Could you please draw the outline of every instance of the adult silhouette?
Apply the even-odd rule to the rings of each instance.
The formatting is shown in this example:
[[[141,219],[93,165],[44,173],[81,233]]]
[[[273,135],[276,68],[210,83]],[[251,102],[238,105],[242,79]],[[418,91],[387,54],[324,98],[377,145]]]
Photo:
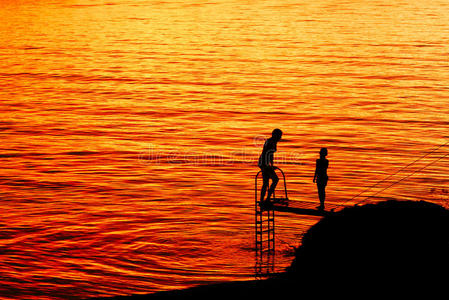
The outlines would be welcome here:
[[[258,165],[262,172],[263,182],[260,195],[260,207],[266,206],[271,204],[270,200],[279,180],[278,176],[276,174],[274,164],[274,154],[277,150],[277,144],[281,139],[282,135],[282,131],[279,129],[274,129],[272,132],[272,136],[265,141],[262,152],[259,158]],[[269,182],[270,178],[272,181],[271,186],[269,186]],[[268,188],[268,193],[266,199],[265,198],[266,193]]]

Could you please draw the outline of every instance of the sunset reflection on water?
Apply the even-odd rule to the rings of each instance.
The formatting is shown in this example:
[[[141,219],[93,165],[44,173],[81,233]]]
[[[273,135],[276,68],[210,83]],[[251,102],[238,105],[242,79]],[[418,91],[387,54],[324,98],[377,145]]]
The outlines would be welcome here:
[[[383,0],[364,2],[319,0],[311,3],[296,0],[251,2],[234,0],[207,2],[193,1],[0,1],[0,61],[0,132],[2,139],[0,181],[0,254],[0,297],[21,299],[66,298],[146,293],[220,281],[253,279],[254,275],[254,177],[263,141],[277,127],[285,132],[275,159],[287,175],[290,199],[318,202],[312,178],[320,147],[328,147],[330,164],[327,196],[329,203],[343,203],[427,153],[439,149],[361,196],[369,196],[416,171],[416,173],[376,195],[381,199],[428,200],[446,205],[448,176],[446,152],[447,133],[449,88],[447,5],[444,1],[407,1],[394,4]],[[318,217],[294,217],[279,213],[276,222],[276,267],[279,272],[291,263],[291,246],[298,246],[300,236]]]

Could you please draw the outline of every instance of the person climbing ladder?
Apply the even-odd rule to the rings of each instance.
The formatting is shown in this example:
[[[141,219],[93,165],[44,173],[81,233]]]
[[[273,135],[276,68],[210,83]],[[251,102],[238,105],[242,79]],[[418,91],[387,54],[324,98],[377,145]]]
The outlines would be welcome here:
[[[260,197],[260,201],[259,205],[262,207],[266,207],[272,204],[270,200],[273,193],[279,180],[278,176],[276,174],[274,164],[274,154],[277,150],[277,144],[281,139],[282,135],[282,131],[279,129],[274,129],[272,132],[272,137],[267,139],[264,144],[262,152],[259,158],[258,165],[262,172],[263,180],[263,184],[261,190]],[[269,188],[267,197],[265,200],[265,195],[268,188],[270,179],[272,180],[272,184]]]

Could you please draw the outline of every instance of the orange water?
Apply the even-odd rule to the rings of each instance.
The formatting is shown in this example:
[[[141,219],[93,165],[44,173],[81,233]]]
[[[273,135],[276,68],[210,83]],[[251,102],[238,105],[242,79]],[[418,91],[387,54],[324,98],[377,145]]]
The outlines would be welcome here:
[[[287,175],[291,199],[317,201],[312,178],[319,147],[329,147],[329,171],[328,202],[344,202],[448,141],[449,101],[449,6],[446,0],[373,1],[325,0],[248,1],[232,0],[204,1],[0,0],[0,132],[2,139],[0,155],[0,292],[1,298],[32,299],[84,297],[146,293],[220,281],[252,279],[254,275],[253,230],[253,175],[258,171],[255,165],[264,138],[277,126],[284,131],[284,140],[278,145],[277,162]],[[401,199],[425,199],[445,204],[448,180],[446,145],[362,195]],[[299,235],[317,220],[313,218],[281,215],[277,216],[276,267],[280,271],[290,263],[289,249],[299,243]],[[403,179],[400,183],[382,191],[393,182]]]

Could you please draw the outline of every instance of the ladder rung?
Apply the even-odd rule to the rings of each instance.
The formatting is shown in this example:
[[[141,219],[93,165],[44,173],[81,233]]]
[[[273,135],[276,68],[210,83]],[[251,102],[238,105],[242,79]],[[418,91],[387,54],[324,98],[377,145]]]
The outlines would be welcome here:
[[[258,241],[255,242],[259,244],[269,242],[273,241],[274,243],[274,238],[271,238],[269,239]]]
[[[264,249],[262,250],[260,251],[262,252],[274,252],[274,249]]]
[[[255,221],[257,225],[258,224],[269,222],[274,222],[275,219],[273,218],[269,218],[271,219],[260,220],[262,221],[257,220]]]

